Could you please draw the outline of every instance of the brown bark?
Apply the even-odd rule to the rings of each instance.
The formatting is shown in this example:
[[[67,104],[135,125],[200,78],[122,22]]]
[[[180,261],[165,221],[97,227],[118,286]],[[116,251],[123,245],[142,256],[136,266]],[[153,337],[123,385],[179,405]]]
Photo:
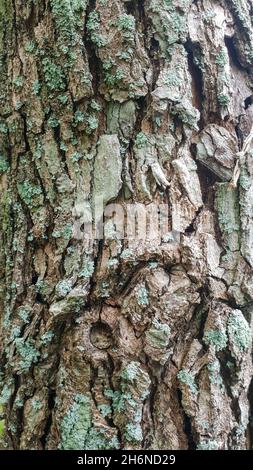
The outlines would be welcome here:
[[[252,128],[253,5],[251,0],[141,0],[137,1],[101,0],[0,0],[0,270],[1,404],[4,422],[3,448],[15,449],[250,449],[252,436],[251,415],[253,265],[252,146],[244,144]],[[123,208],[125,222],[133,216],[134,204],[151,211],[159,207],[168,226],[167,232],[146,237],[120,237],[109,209],[112,202]],[[101,240],[89,235],[89,224],[94,217],[94,207],[100,195],[106,208],[104,220],[105,232]],[[237,183],[234,170],[237,162],[239,178]],[[150,223],[162,214],[152,213]]]

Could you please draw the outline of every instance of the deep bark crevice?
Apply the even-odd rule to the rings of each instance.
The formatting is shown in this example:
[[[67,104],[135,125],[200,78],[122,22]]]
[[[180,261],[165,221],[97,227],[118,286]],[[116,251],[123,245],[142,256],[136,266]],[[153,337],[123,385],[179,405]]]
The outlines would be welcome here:
[[[193,103],[195,107],[199,110],[200,114],[200,120],[198,123],[199,131],[204,127],[203,116],[203,103],[205,102],[204,98],[203,85],[203,74],[200,68],[196,64],[196,57],[200,57],[201,51],[199,45],[195,44],[188,40],[184,46],[186,50],[189,67],[189,71],[191,75],[192,83],[192,87]]]
[[[182,393],[180,389],[177,389],[177,394],[180,407],[182,410],[183,419],[184,423],[184,430],[183,428],[188,444],[188,450],[196,450],[196,444],[193,436],[192,429],[191,420],[189,416],[185,413],[182,403]]]
[[[43,435],[42,436],[40,439],[42,447],[44,450],[46,447],[47,441],[48,435],[49,435],[52,423],[52,414],[54,409],[56,396],[56,391],[51,389],[50,391],[49,389],[48,400],[48,416],[45,424],[44,431]]]

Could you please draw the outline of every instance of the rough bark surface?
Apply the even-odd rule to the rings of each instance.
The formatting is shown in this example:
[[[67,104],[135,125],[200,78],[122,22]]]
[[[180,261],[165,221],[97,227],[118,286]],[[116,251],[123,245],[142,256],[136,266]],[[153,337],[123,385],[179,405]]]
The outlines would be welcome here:
[[[237,157],[252,126],[253,4],[251,0],[89,0],[0,0],[0,237],[1,403],[5,433],[2,445],[14,449],[250,449],[252,440],[252,408],[253,210],[253,153],[249,152],[240,160],[241,174],[236,189],[230,185]],[[176,220],[181,239],[173,242],[169,234],[155,239],[123,240],[118,236],[112,216],[106,216],[106,237],[99,241],[73,237],[72,227],[78,222],[84,234],[96,196],[103,194],[104,202],[155,204],[169,204],[169,227]]]

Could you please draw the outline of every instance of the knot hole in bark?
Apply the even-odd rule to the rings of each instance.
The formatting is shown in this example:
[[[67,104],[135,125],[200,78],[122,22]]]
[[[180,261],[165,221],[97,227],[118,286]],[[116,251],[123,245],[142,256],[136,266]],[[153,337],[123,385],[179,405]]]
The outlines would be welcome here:
[[[113,337],[112,330],[109,325],[103,322],[98,322],[93,325],[92,326],[90,332],[90,340],[93,346],[97,348],[102,350],[107,349],[112,346],[113,342]]]

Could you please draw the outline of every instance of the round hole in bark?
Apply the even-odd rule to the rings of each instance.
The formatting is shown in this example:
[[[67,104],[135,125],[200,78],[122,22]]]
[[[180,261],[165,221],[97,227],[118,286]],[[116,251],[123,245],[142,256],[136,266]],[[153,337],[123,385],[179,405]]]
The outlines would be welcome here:
[[[108,349],[113,343],[113,338],[112,331],[109,325],[105,323],[101,322],[98,322],[93,325],[92,326],[90,332],[90,340],[93,345],[94,346],[99,349],[103,350],[104,349]]]

